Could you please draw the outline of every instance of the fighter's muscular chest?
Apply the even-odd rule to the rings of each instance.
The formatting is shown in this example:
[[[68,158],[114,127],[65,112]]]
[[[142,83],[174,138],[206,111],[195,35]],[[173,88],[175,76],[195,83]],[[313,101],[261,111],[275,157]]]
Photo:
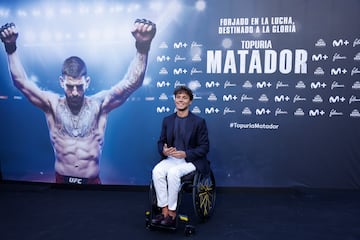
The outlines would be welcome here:
[[[91,135],[91,134],[97,126],[97,120],[99,112],[99,105],[94,101],[89,100],[85,101],[78,114],[73,114],[70,109],[64,101],[60,101],[56,108],[55,119],[56,119],[55,123],[57,128],[60,133],[68,136],[75,137],[85,137]]]

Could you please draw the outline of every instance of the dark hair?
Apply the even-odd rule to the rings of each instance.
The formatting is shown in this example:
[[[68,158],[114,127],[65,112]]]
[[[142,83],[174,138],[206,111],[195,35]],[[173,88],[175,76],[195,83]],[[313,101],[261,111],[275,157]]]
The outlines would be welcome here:
[[[189,96],[191,101],[193,100],[193,94],[191,89],[185,86],[180,86],[178,87],[174,90],[174,94],[175,96],[180,93],[184,93],[188,95]]]
[[[76,78],[87,75],[87,70],[85,62],[80,58],[76,56],[71,56],[64,61],[62,68],[62,75],[64,76],[66,75],[71,77]]]

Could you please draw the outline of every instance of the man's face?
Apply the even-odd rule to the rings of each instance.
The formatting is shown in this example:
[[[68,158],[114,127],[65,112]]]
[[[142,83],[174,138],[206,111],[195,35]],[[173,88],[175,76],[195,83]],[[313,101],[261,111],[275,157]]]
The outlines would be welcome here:
[[[82,102],[84,97],[85,91],[88,86],[89,82],[89,78],[84,76],[78,78],[74,78],[69,76],[63,76],[65,77],[60,77],[60,81],[61,85],[64,90],[68,104],[74,106],[76,106],[83,103]]]
[[[175,95],[175,101],[176,109],[180,111],[183,111],[188,109],[192,101],[190,99],[189,95],[183,92],[181,92]]]

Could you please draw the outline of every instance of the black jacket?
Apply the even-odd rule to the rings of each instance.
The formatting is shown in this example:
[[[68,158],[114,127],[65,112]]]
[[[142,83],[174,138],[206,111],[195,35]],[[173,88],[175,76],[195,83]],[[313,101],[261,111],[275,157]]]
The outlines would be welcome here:
[[[204,174],[208,173],[210,169],[209,162],[207,158],[207,155],[209,151],[209,145],[208,132],[206,123],[205,119],[193,114],[194,113],[189,112],[188,118],[186,122],[185,133],[186,131],[185,144],[185,148],[186,156],[185,160],[194,164],[197,170]],[[163,159],[167,157],[163,155],[163,147],[166,142],[168,147],[173,146],[174,136],[173,137],[176,114],[176,112],[164,118],[162,124],[162,128],[159,140],[158,141],[158,150],[162,158]]]

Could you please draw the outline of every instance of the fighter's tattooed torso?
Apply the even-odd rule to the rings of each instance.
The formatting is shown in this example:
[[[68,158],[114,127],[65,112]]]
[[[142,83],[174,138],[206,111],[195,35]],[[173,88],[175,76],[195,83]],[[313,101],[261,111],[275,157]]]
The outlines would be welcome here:
[[[97,102],[86,99],[79,113],[75,115],[72,113],[67,105],[64,101],[60,101],[56,109],[56,124],[58,131],[62,134],[73,137],[84,137],[89,136],[96,127],[97,123],[98,110],[99,108]]]

